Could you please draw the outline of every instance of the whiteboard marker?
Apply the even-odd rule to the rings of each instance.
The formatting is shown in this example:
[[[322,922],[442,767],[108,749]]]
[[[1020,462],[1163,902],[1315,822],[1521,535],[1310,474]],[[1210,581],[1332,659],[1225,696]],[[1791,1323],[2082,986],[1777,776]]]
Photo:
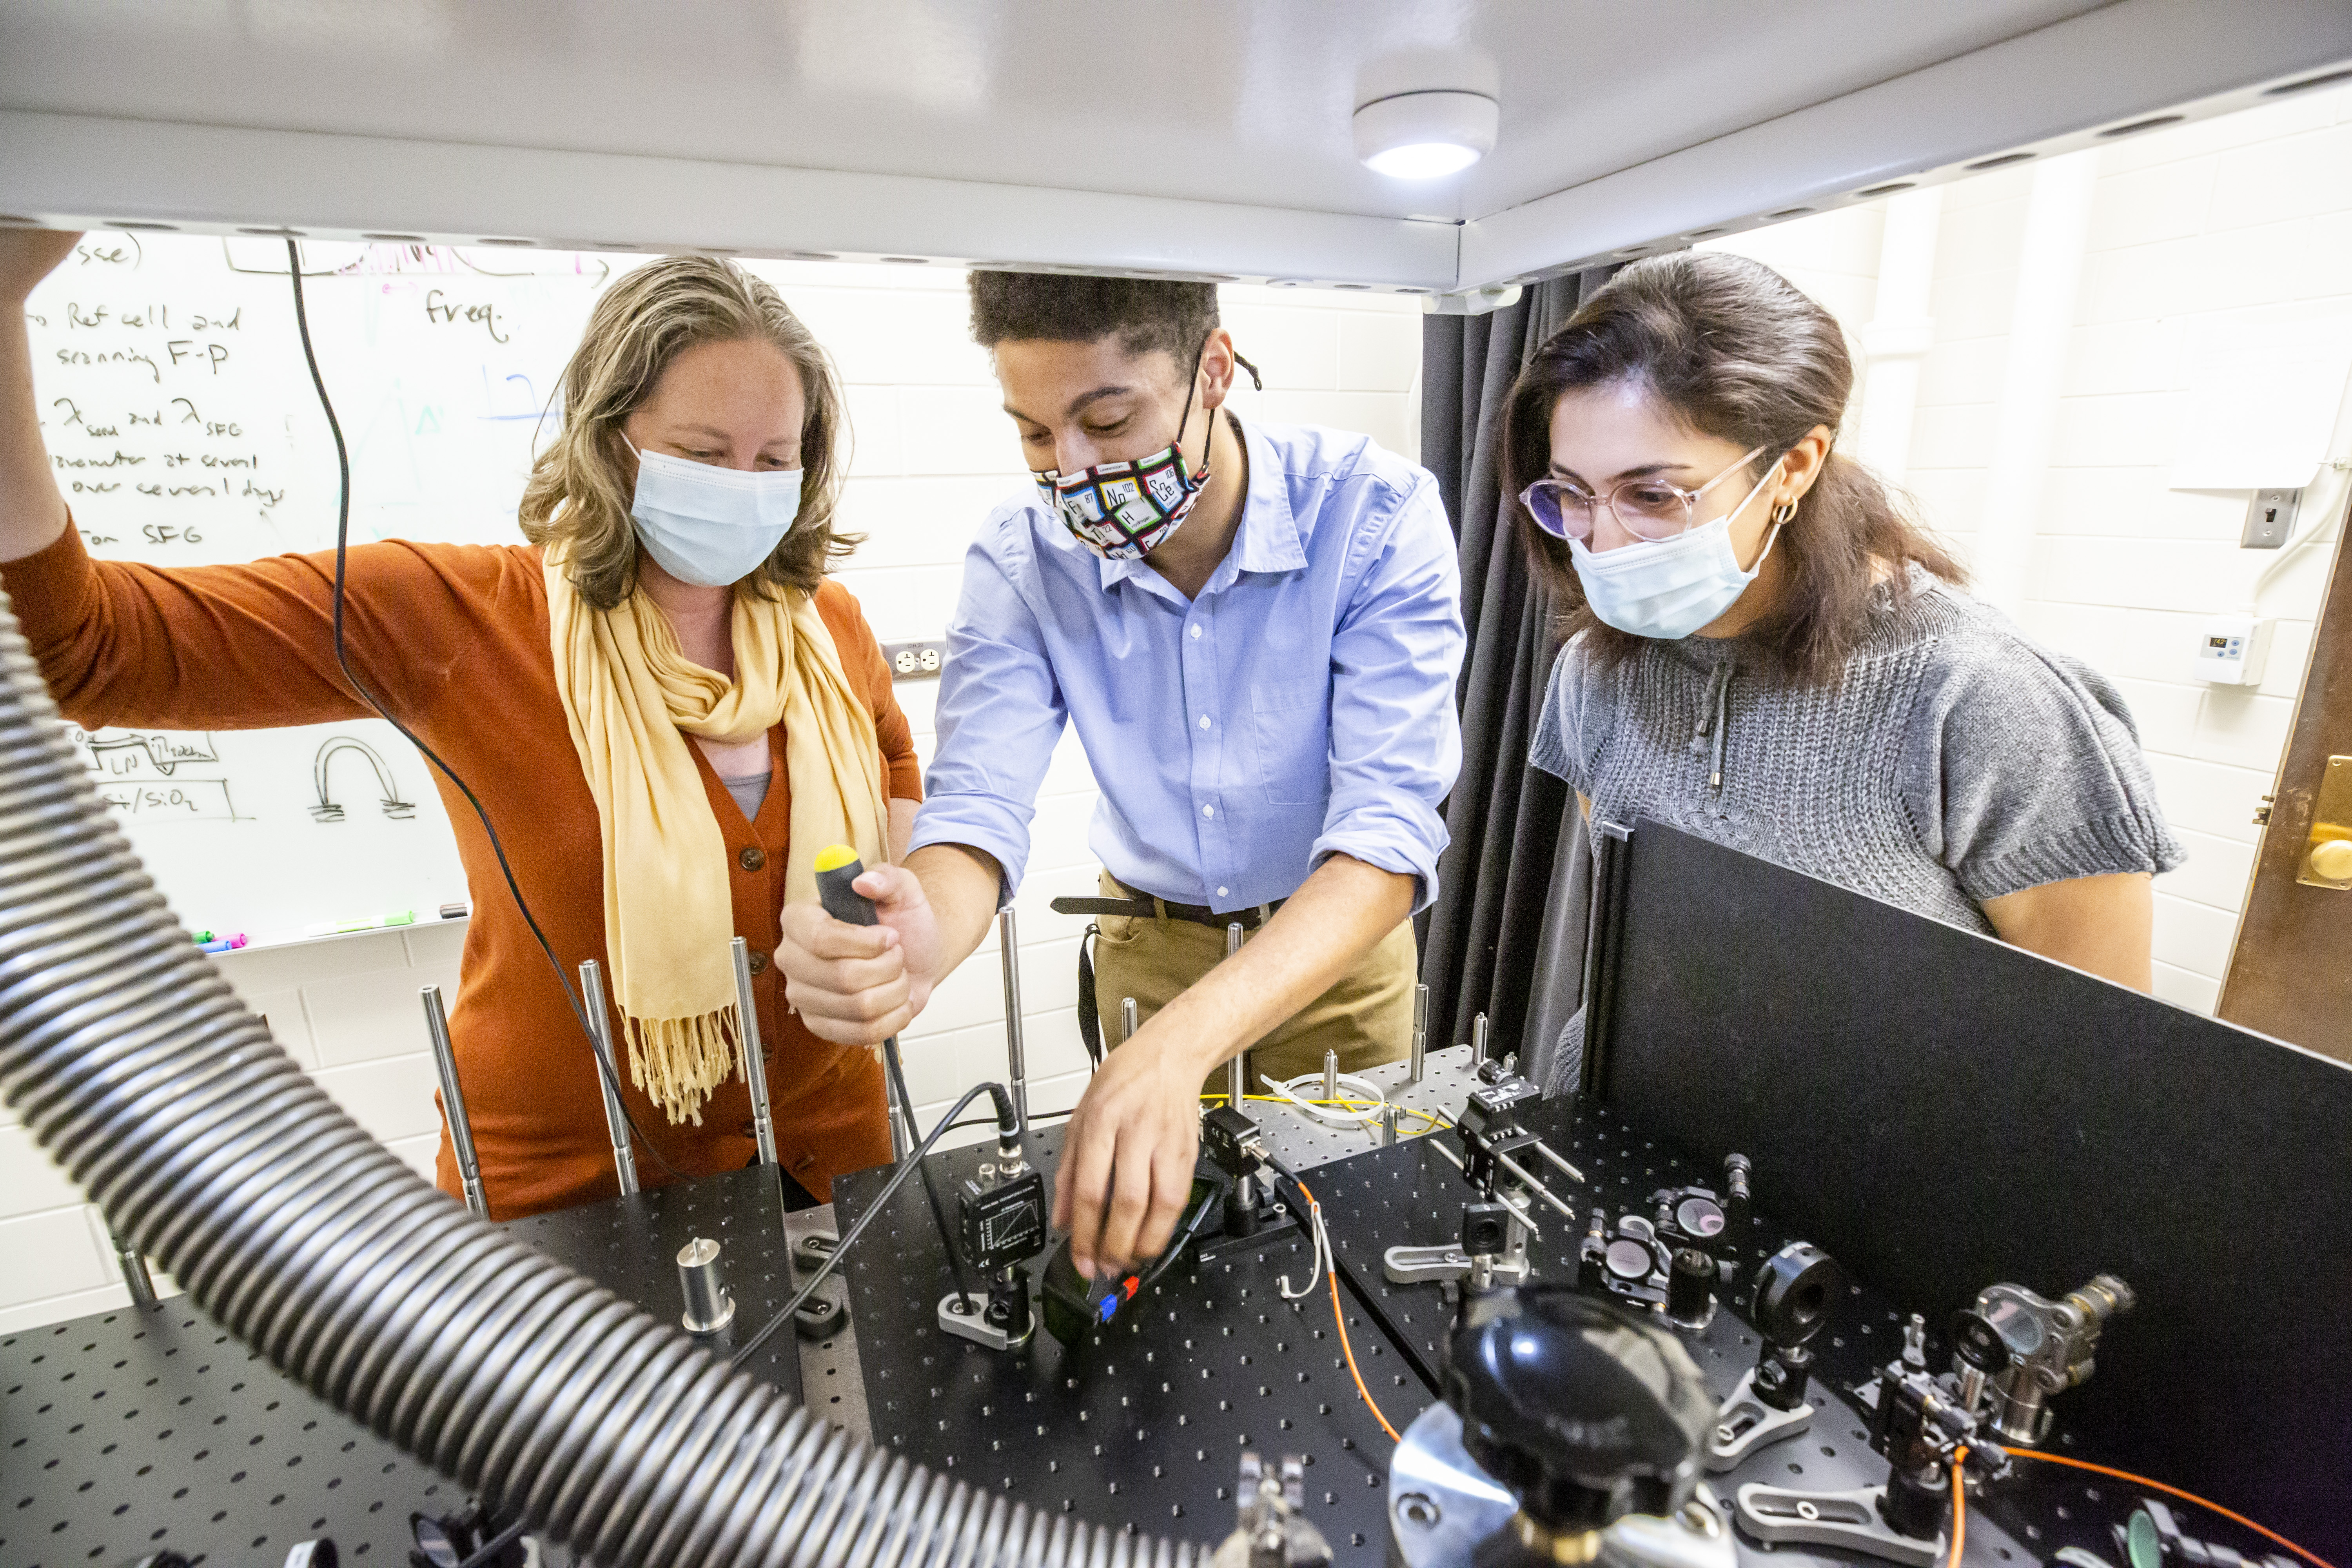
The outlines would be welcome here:
[[[305,928],[308,935],[344,934],[391,927],[406,926],[416,922],[414,910],[401,910],[378,918],[362,919]]]

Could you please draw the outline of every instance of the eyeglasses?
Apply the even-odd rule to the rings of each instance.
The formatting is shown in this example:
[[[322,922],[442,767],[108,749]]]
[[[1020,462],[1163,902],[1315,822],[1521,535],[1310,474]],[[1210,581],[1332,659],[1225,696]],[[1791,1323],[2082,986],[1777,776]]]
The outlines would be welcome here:
[[[1539,527],[1558,539],[1583,541],[1591,539],[1597,508],[1606,507],[1621,527],[1639,539],[1656,542],[1675,536],[1691,527],[1699,499],[1768,449],[1758,446],[1696,489],[1686,489],[1654,477],[1633,479],[1617,486],[1604,497],[1597,497],[1563,479],[1539,479],[1524,489],[1519,499]]]

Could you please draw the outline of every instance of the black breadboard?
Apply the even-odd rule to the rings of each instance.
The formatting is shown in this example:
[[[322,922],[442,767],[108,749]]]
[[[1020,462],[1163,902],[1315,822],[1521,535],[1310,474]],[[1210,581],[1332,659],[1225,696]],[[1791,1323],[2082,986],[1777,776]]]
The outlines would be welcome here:
[[[449,1512],[464,1501],[461,1490],[294,1384],[182,1298],[146,1310],[128,1309],[0,1337],[0,1563],[15,1568],[110,1568],[165,1549],[220,1568],[280,1563],[294,1543],[323,1535],[335,1540],[344,1563],[403,1568],[410,1543],[410,1511]]]
[[[1019,1353],[991,1352],[937,1329],[936,1304],[952,1287],[920,1187],[908,1183],[846,1260],[875,1434],[921,1463],[1046,1510],[1213,1542],[1231,1528],[1234,1461],[1243,1448],[1307,1457],[1309,1512],[1345,1564],[1372,1565],[1386,1556],[1390,1444],[1358,1396],[1336,1346],[1328,1286],[1297,1304],[1280,1300],[1277,1276],[1303,1282],[1309,1261],[1297,1232],[1171,1273],[1145,1307],[1066,1352],[1043,1332]],[[1466,1188],[1455,1168],[1417,1139],[1300,1173],[1324,1210],[1336,1249],[1428,1362],[1441,1365],[1451,1314],[1438,1285],[1389,1286],[1380,1267],[1386,1247],[1454,1240]],[[1744,1483],[1836,1491],[1885,1482],[1886,1466],[1868,1447],[1866,1415],[1853,1392],[1902,1351],[1907,1306],[1860,1284],[1820,1342],[1813,1427],[1708,1480],[1726,1503]],[[2143,1495],[2124,1484],[2021,1459],[2016,1475],[1970,1508],[1967,1561],[1990,1568],[2043,1563],[2068,1545],[2118,1561],[2112,1533]],[[1689,1184],[1721,1189],[1719,1155],[1698,1157],[1592,1106],[1574,1113],[1555,1101],[1527,1117],[1588,1179],[1553,1186],[1577,1210],[1648,1214],[1656,1189]],[[1371,1392],[1400,1431],[1431,1402],[1372,1321],[1342,1291],[1349,1334]],[[1726,1289],[1712,1323],[1686,1342],[1718,1399],[1754,1364],[1758,1342]],[[1546,1207],[1533,1250],[1540,1280],[1573,1283],[1581,1227]],[[1767,1215],[1752,1215],[1746,1232],[1717,1246],[1739,1282],[1790,1237]],[[1742,1538],[1742,1561],[1784,1568],[1864,1562],[1826,1549],[1785,1545],[1769,1552]],[[2259,1556],[2265,1543],[2222,1521],[2204,1515],[2186,1524],[2190,1533]],[[836,1184],[843,1226],[863,1211],[887,1172],[866,1172]],[[940,1170],[960,1178],[990,1152],[978,1149],[933,1158]],[[1949,1366],[1949,1347],[1935,1324],[1926,1341],[1931,1368]],[[1051,1173],[1058,1132],[1032,1138],[1032,1155]],[[2056,1452],[2070,1455],[2062,1396]]]
[[[406,1564],[410,1511],[452,1512],[466,1500],[461,1488],[383,1442],[304,1391],[181,1297],[152,1309],[119,1310],[0,1338],[0,1563],[8,1568],[108,1568],[166,1548],[224,1568],[280,1563],[293,1543],[322,1534],[335,1540],[344,1563]],[[754,1169],[508,1223],[510,1234],[658,1315],[675,1321],[682,1310],[674,1257],[697,1234],[720,1240],[737,1318],[709,1342],[722,1354],[790,1298],[789,1268],[773,1169]],[[799,1396],[798,1340],[787,1331],[752,1359],[747,1369]]]
[[[697,1237],[719,1241],[724,1283],[737,1308],[729,1326],[704,1340],[718,1353],[729,1354],[789,1301],[795,1287],[790,1269],[782,1200],[774,1166],[757,1166],[507,1222],[503,1228],[538,1251],[565,1264],[674,1325],[680,1325],[684,1305],[675,1256]],[[797,1338],[791,1331],[779,1331],[745,1365],[745,1369],[798,1399],[803,1392]]]
[[[1338,1341],[1328,1286],[1294,1303],[1282,1299],[1279,1277],[1303,1286],[1312,1267],[1305,1235],[1296,1228],[1170,1272],[1111,1323],[1066,1351],[1039,1327],[1024,1350],[999,1353],[940,1331],[936,1309],[953,1286],[919,1183],[908,1182],[845,1261],[875,1438],[972,1486],[1053,1513],[1213,1544],[1233,1530],[1238,1460],[1243,1450],[1304,1458],[1309,1516],[1347,1562],[1374,1563],[1383,1549],[1389,1442],[1357,1394]],[[1348,1331],[1366,1383],[1400,1431],[1430,1400],[1356,1304],[1347,1301]],[[845,1234],[888,1174],[877,1170],[835,1181],[836,1214]],[[931,1156],[935,1168],[959,1180],[994,1152],[986,1147]],[[1032,1133],[1028,1152],[1052,1180],[1059,1129]]]
[[[1324,1209],[1334,1247],[1432,1364],[1440,1364],[1451,1321],[1437,1284],[1390,1285],[1381,1275],[1381,1256],[1389,1247],[1454,1240],[1467,1188],[1455,1166],[1415,1140],[1303,1173]],[[1887,1467],[1868,1447],[1866,1413],[1853,1393],[1901,1352],[1909,1308],[1867,1284],[1857,1284],[1815,1348],[1817,1367],[1811,1401],[1819,1412],[1809,1432],[1759,1450],[1708,1482],[1727,1503],[1744,1483],[1832,1491],[1884,1483]],[[2065,1546],[2081,1547],[2113,1563],[2121,1560],[2109,1528],[2125,1521],[2144,1494],[2126,1484],[2021,1459],[2014,1476],[1969,1510],[1967,1562],[1984,1565],[2042,1563]],[[1652,1193],[1690,1184],[1723,1192],[1720,1155],[1703,1158],[1626,1122],[1605,1107],[1553,1101],[1530,1108],[1522,1119],[1585,1174],[1581,1187],[1560,1178],[1550,1184],[1572,1208],[1650,1215]],[[1761,1259],[1797,1237],[1767,1215],[1752,1213],[1745,1235],[1724,1237],[1715,1251],[1736,1270],[1708,1329],[1685,1340],[1717,1399],[1728,1395],[1757,1357],[1758,1342],[1735,1299]],[[1536,1212],[1543,1238],[1529,1244],[1538,1280],[1573,1283],[1582,1227],[1547,1207]],[[2213,1516],[2189,1510],[2182,1514],[2187,1533],[2261,1557],[2274,1547]],[[1764,1550],[1742,1538],[1743,1559],[1780,1568],[1864,1561],[1801,1545]],[[1950,1345],[1932,1316],[1926,1342],[1929,1367],[1939,1372],[1951,1365]],[[2100,1455],[2078,1452],[2065,1429],[2067,1395],[2060,1395],[2053,1453],[2096,1461]],[[2111,1336],[2131,1331],[2127,1314],[2109,1326]]]

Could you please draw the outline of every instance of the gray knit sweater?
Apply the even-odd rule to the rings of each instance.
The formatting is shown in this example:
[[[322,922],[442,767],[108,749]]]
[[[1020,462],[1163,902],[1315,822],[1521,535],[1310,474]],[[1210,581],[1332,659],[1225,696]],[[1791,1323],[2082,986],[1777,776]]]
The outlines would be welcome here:
[[[1741,638],[1652,642],[1618,668],[1596,672],[1574,640],[1557,658],[1529,760],[1591,800],[1596,817],[1628,824],[1644,816],[1966,929],[1990,934],[1982,901],[2052,881],[2106,873],[2169,871],[2186,857],[2164,821],[2125,700],[2089,666],[2032,643],[2000,613],[1915,570],[1909,593],[1881,590],[1862,643],[1834,680],[1810,689],[1763,680],[1756,647]],[[1573,1082],[1583,1038],[1580,1014],[1563,1035],[1552,1087]]]

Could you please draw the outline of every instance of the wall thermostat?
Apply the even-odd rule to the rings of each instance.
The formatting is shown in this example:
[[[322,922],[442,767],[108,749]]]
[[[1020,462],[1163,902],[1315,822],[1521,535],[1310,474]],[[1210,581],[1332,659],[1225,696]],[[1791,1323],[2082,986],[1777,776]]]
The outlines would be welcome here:
[[[2263,677],[2271,625],[2269,618],[2246,616],[2210,616],[2201,624],[2198,636],[2194,667],[2197,679],[2210,683],[2248,686],[2258,684]]]

